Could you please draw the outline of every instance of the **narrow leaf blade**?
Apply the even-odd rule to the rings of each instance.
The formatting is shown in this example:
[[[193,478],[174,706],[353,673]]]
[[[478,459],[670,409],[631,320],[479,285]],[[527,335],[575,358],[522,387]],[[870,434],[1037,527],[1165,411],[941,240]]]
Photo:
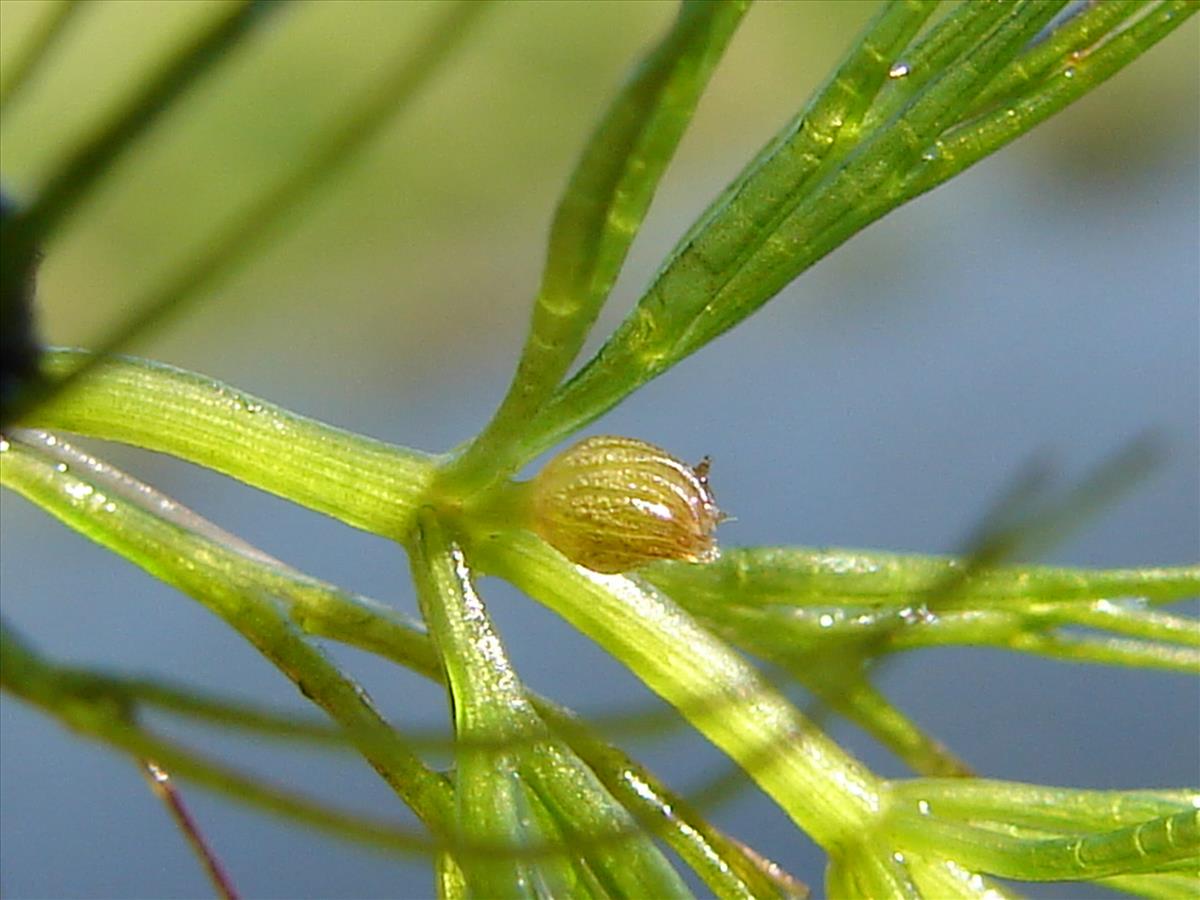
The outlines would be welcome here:
[[[534,305],[530,329],[510,390],[488,426],[450,470],[449,476],[467,483],[507,474],[515,467],[510,450],[517,436],[561,381],[579,351],[613,285],[665,171],[694,112],[701,95],[749,4],[748,0],[689,1],[683,4],[674,27],[641,63],[590,137],[555,213],[540,292]]]

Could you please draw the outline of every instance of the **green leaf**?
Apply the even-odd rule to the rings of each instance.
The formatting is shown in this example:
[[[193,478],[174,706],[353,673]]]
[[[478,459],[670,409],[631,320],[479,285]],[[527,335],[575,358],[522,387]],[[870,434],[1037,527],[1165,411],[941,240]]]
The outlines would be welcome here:
[[[861,551],[796,548],[734,548],[711,564],[659,563],[642,570],[642,576],[670,595],[709,629],[744,650],[789,672],[837,712],[860,725],[921,774],[967,774],[965,765],[878,693],[867,678],[867,665],[874,658],[890,652],[959,644],[998,647],[1055,658],[1200,674],[1200,627],[1196,621],[1104,598],[1149,595],[1162,602],[1200,594],[1200,567],[1136,570],[1088,570],[1022,566],[972,568],[970,560]],[[1133,636],[1140,640],[1077,633],[1080,627]],[[951,603],[942,595],[950,578],[955,583]]]
[[[907,43],[937,6],[935,1],[899,0],[887,4],[814,99],[760,152],[682,238],[633,314],[606,343],[602,351],[552,399],[550,408],[543,409],[521,440],[522,456],[532,457],[596,416],[578,395],[603,391],[615,396],[611,403],[665,368],[668,350],[692,311],[704,305],[745,257],[745,245],[765,239],[795,190],[819,169],[842,129],[852,130],[887,73],[888,62]]]
[[[995,781],[918,779],[892,784],[894,801],[884,829],[891,838],[918,855],[948,857],[968,869],[1020,880],[1093,880],[1118,875],[1200,869],[1200,794],[1184,791],[1085,791]]]
[[[861,551],[793,548],[748,548],[728,550],[718,562],[703,566],[669,563],[647,567],[643,576],[675,598],[709,627],[747,650],[787,668],[813,688],[811,672],[828,669],[828,659],[861,660],[889,652],[955,644],[998,647],[1062,659],[1200,673],[1200,628],[1196,620],[1147,609],[1141,601],[1165,602],[1200,595],[1200,566],[1133,570],[1085,570],[1036,566],[972,567],[970,560]],[[1107,631],[1119,637],[1081,633],[1079,629]],[[945,585],[953,582],[953,594],[947,598]]]
[[[575,878],[569,878],[572,857],[577,857],[605,891],[617,896],[689,896],[686,887],[631,816],[614,800],[582,762],[552,738],[531,704],[473,585],[465,554],[428,509],[419,516],[418,529],[410,543],[413,574],[424,615],[441,656],[453,698],[456,733],[463,742],[457,754],[456,789],[463,848],[455,857],[479,896],[562,895],[575,892]],[[564,832],[562,842],[546,844],[530,826],[530,802],[534,794]],[[536,868],[521,854],[532,846],[543,845]],[[473,855],[476,846],[494,849],[486,858]]]
[[[284,7],[283,3],[265,3],[260,0],[235,0],[223,7],[213,19],[157,73],[146,80],[141,89],[108,121],[82,143],[46,182],[28,208],[0,234],[6,272],[15,261],[22,260],[59,227],[118,160],[164,115],[171,110],[186,92],[220,62],[265,19],[267,13]],[[63,6],[63,17],[70,13],[70,7]]]
[[[33,34],[20,49],[15,61],[10,62],[3,70],[3,80],[0,84],[0,112],[8,111],[14,98],[35,76],[38,71],[52,55],[53,50],[61,41],[73,22],[77,20],[76,12],[85,7],[81,0],[60,0],[44,13]]]
[[[114,440],[166,453],[202,465],[331,516],[357,528],[397,538],[411,528],[412,518],[433,477],[432,463],[424,455],[316,422],[212,379],[163,364],[125,358],[108,358],[73,388],[27,414],[21,423]],[[91,365],[91,353],[59,350],[45,353],[45,371],[55,378]]]
[[[258,552],[207,524],[207,540],[197,538],[188,527],[198,524],[188,511],[175,509],[171,501],[53,436],[38,432],[7,435],[0,447],[2,482],[68,525],[192,596],[241,634],[352,736],[362,735],[362,752],[385,780],[435,832],[449,818],[450,790],[443,777],[429,769],[365,698],[363,690],[311,645],[242,560]],[[208,563],[204,566],[193,565],[194,558]],[[147,754],[166,766],[169,761]]]
[[[593,358],[543,407],[521,440],[522,458],[530,458],[611,408],[628,394],[753,313],[805,269],[880,216],[981,159],[1091,89],[1178,26],[1197,9],[1183,2],[1164,2],[1122,32],[1123,19],[1108,21],[1116,34],[1052,79],[1026,81],[1014,67],[1022,58],[1039,67],[1032,39],[1062,6],[1061,2],[1024,2],[1000,4],[963,3],[917,47],[918,66],[896,81],[912,81],[879,91],[893,61],[903,64],[912,31],[896,30],[878,48],[869,43],[872,32],[853,51],[842,72],[856,79],[868,108],[847,105],[844,116],[832,115],[835,131],[822,130],[821,121],[801,118],[799,127],[776,138],[690,230],[635,309]],[[979,102],[998,78],[1004,90],[1033,85],[1018,103],[975,119]],[[929,9],[889,4],[876,22],[905,15],[923,22]],[[1058,27],[1071,29],[1070,39],[1082,39],[1069,19],[1041,39],[1055,41]],[[821,112],[823,93],[809,107]],[[945,64],[923,66],[923,60]]]
[[[1006,878],[1034,881],[1094,880],[1115,875],[1160,872],[1200,870],[1200,811],[1193,809],[1145,821],[1137,825],[1093,835],[1046,838],[1020,838],[987,828],[938,821],[931,817],[895,817],[888,828],[897,838],[954,860],[962,866]]]
[[[724,256],[738,251],[736,245],[777,218],[787,199],[778,190],[787,184],[794,188],[811,180],[822,168],[839,159],[860,133],[863,120],[888,76],[890,62],[933,14],[939,4],[925,0],[887,0],[835,70],[819,88],[803,110],[790,120],[711,204],[676,245],[656,279],[661,281],[683,256],[698,256],[709,243]],[[686,269],[681,271],[679,287],[686,287]],[[676,296],[673,288],[664,294]]]
[[[838,548],[760,547],[723,549],[719,559],[703,566],[671,562],[657,563],[643,570],[643,577],[670,593],[699,598],[713,604],[734,602],[753,605],[820,606],[871,604],[907,604],[963,573],[969,561],[950,557]],[[955,602],[992,606],[1029,601],[1051,602],[1139,596],[1155,602],[1167,602],[1200,595],[1200,565],[1134,569],[1089,569],[1020,565],[1010,565],[971,570],[955,586]]]
[[[1147,9],[1149,0],[1107,0],[1103,3],[1078,4],[1068,19],[1044,38],[1036,42],[1006,67],[992,82],[977,100],[969,118],[974,118],[977,112],[1028,92],[1054,70],[1064,64],[1079,60],[1099,42],[1108,37],[1131,18]]]
[[[270,597],[282,604],[282,612],[306,633],[330,638],[382,656],[431,678],[441,678],[441,664],[427,636],[393,608],[353,594],[299,572],[246,544],[172,500],[90,455],[83,455],[56,439],[54,447],[42,451],[40,475],[59,478],[59,486],[74,498],[99,496],[114,508],[96,519],[79,516],[64,521],[103,545],[150,570],[166,582],[209,603],[220,603],[227,592],[246,597]],[[556,704],[532,696],[536,712],[586,761],[609,792],[670,844],[721,897],[803,896],[802,886],[776,866],[769,866],[745,847],[727,838],[622,751],[598,739],[584,723]],[[116,678],[93,671],[59,669],[54,681],[90,694],[102,693],[124,708],[144,704],[198,721],[274,736],[389,753],[396,736],[369,726],[333,729],[274,714],[236,702],[141,679]],[[37,470],[23,454],[39,455],[15,434],[4,451],[3,484],[37,502]],[[422,740],[410,733],[404,741],[412,747],[444,746],[444,740]]]
[[[866,224],[906,199],[897,193],[898,176],[918,162],[925,147],[954,122],[997,67],[1007,63],[1062,4],[1025,0],[1000,6],[1004,14],[997,26],[985,31],[962,63],[938,75],[898,116],[853,145],[827,174],[810,188],[792,175],[769,183],[772,202],[768,210],[751,209],[742,213],[752,222],[766,222],[748,233],[724,214],[704,229],[710,240],[697,236],[693,243],[697,257],[691,269],[703,264],[712,275],[700,280],[703,291],[670,292],[667,274],[682,262],[675,259],[639,304],[630,322],[643,317],[634,330],[617,331],[611,343],[619,359],[633,349],[639,358],[657,357],[648,371],[654,373],[686,356],[759,308],[798,274]],[[990,27],[993,6],[967,4],[975,19]],[[886,72],[888,56],[873,70]],[[685,269],[684,279],[696,281]],[[646,335],[662,341],[657,346]]]
[[[740,765],[814,840],[827,847],[864,828],[878,799],[875,779],[803,716],[725,644],[714,638],[674,603],[648,585],[627,576],[599,574],[571,564],[532,535],[514,532],[472,548],[485,570],[506,579],[558,613],[630,668],[645,684],[678,709],[702,733]]]
[[[748,6],[750,0],[686,0],[672,29],[639,65],[589,139],[554,215],[541,288],[534,305],[530,330],[510,389],[490,423],[459,459],[448,468],[447,478],[467,493],[485,481],[511,474],[522,461],[512,447],[530,420],[562,380],[581,347],[611,289],[658,186],[713,71]]]
[[[923,164],[907,176],[909,196],[916,196],[933,188],[1014,140],[1102,83],[1180,26],[1199,11],[1200,7],[1188,0],[1168,0],[1153,5],[1146,14],[1124,30],[1118,29],[1095,46],[1086,48],[1078,54],[1071,52],[1042,79],[1008,103],[950,130],[937,141]]]
[[[274,236],[288,221],[287,216],[328,179],[351,163],[397,112],[409,105],[467,34],[476,18],[490,5],[482,0],[461,0],[444,8],[413,54],[399,59],[367,92],[351,101],[345,114],[324,135],[293,170],[216,233],[206,248],[143,297],[129,301],[134,313],[111,328],[95,345],[95,355],[76,358],[76,367],[59,373],[59,379],[22,394],[16,417],[73,382],[139,334],[180,311],[262,249],[264,242]],[[104,171],[106,157],[96,150],[87,150],[84,159],[39,195],[32,208],[0,236],[5,273],[18,271],[12,261],[22,261],[53,222],[57,211],[78,200],[80,178],[73,174],[75,167],[87,173],[89,181]],[[170,97],[165,88],[147,91],[153,103],[165,102]],[[198,45],[205,53],[221,50],[222,33],[213,35],[212,46]],[[246,10],[270,9],[282,4],[251,0]],[[181,73],[191,72],[189,58],[178,61]]]
[[[0,619],[0,689],[42,710],[78,735],[93,739],[139,760],[151,759],[177,776],[243,804],[304,824],[343,839],[396,852],[428,854],[433,848],[429,837],[397,828],[392,824],[330,808],[301,794],[269,784],[260,774],[248,775],[183,748],[176,743],[157,736],[130,720],[128,709],[104,694],[96,694],[85,687],[71,691],[71,682],[57,678],[58,667],[34,652]]]
[[[1200,792],[1185,790],[1152,790],[1100,791],[1027,784],[987,779],[955,779],[917,778],[895,782],[892,787],[897,804],[920,805],[937,815],[951,819],[1005,821],[1012,824],[1047,830],[1099,831],[1135,825],[1148,820],[1181,812],[1200,801]]]
[[[864,132],[889,121],[930,83],[966,60],[978,43],[1012,11],[1012,4],[998,3],[988,5],[957,3],[903,53],[890,71],[891,77],[865,118]]]

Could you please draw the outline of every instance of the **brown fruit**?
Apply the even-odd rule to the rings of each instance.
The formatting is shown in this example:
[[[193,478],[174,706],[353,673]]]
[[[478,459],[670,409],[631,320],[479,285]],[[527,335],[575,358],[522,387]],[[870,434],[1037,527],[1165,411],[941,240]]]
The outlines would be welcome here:
[[[530,484],[531,525],[534,531],[573,562],[601,573],[623,572],[657,560],[711,561],[718,556],[713,531],[722,518],[707,481],[709,462],[707,458],[694,468],[655,446],[639,440],[616,436],[595,436],[580,441],[551,460]]]

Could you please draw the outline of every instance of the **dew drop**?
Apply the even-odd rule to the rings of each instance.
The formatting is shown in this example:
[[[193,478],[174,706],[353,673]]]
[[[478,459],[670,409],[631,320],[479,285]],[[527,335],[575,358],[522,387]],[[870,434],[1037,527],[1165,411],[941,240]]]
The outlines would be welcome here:
[[[903,61],[898,61],[891,66],[888,73],[888,77],[892,79],[900,79],[909,75],[911,70],[909,64]]]
[[[821,628],[830,628],[834,623],[834,617],[830,614],[826,613],[821,615],[818,621]]]
[[[76,483],[67,486],[64,491],[72,498],[76,500],[83,500],[90,496],[95,490],[92,486],[85,483]]]
[[[918,801],[917,808],[920,815],[931,815],[931,807],[928,801],[923,799]]]
[[[7,452],[10,448],[10,444],[6,438],[0,437],[0,453]]]
[[[65,473],[69,471],[69,468],[67,464],[62,462],[58,462],[54,467],[55,471],[61,473]]]
[[[1063,76],[1068,79],[1074,78],[1076,73],[1074,67],[1070,66],[1063,70]]]

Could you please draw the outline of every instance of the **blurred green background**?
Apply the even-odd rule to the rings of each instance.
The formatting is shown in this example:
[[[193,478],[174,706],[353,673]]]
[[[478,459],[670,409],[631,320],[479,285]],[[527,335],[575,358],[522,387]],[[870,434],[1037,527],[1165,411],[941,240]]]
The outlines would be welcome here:
[[[1200,540],[1197,411],[1200,407],[1198,30],[1192,22],[1099,91],[973,171],[875,225],[799,279],[762,313],[645,389],[596,426],[662,443],[687,459],[712,454],[717,497],[738,519],[721,530],[725,542],[835,544],[940,553],[955,550],[1003,486],[1030,456],[1048,451],[1065,484],[1148,427],[1163,435],[1171,456],[1152,479],[1047,557],[1058,562],[1114,566],[1195,561]],[[359,159],[294,216],[287,231],[236,276],[133,350],[218,377],[323,420],[434,452],[473,434],[504,392],[524,331],[552,208],[584,138],[635,56],[662,32],[675,6],[656,2],[517,2],[497,4],[419,100]],[[162,120],[46,250],[39,295],[40,328],[48,343],[88,345],[289,169],[355,94],[416,42],[437,4],[375,1],[301,3],[273,18]],[[1192,679],[1065,665],[967,649],[900,659],[886,673],[898,702],[989,776],[1097,787],[1174,786],[1196,780],[1200,697]],[[193,896],[207,890],[195,865],[130,766],[6,700],[0,710],[0,889],[8,896]],[[71,660],[185,680],[285,708],[303,703],[257,656],[191,603],[4,494],[0,592],[5,617],[45,650]],[[874,1],[757,3],[714,78],[596,333],[618,321],[685,226],[817,85],[876,6]],[[43,72],[4,113],[0,166],[6,191],[30,197],[73,147],[220,5],[212,2],[89,2]],[[116,462],[293,565],[412,610],[405,563],[397,548],[200,470],[146,453],[95,445]],[[431,887],[419,861],[397,862],[321,839],[191,792],[200,819],[246,894],[266,896],[427,896]],[[634,679],[531,602],[489,580],[483,589],[529,684],[594,713],[650,702]],[[376,814],[398,814],[398,805],[354,762],[188,735],[274,777]],[[750,789],[713,814],[719,822],[808,881],[820,883],[819,854]],[[432,688],[351,651],[335,650],[398,723],[442,724],[445,703]],[[701,741],[675,734],[630,748],[683,789],[720,761]],[[5,70],[50,3],[2,0],[0,50]],[[886,774],[900,768],[852,728],[834,734]],[[1056,887],[1041,896],[1093,896]]]
[[[632,59],[660,32],[674,12],[669,2],[517,2],[498,7],[435,82],[349,172],[303,210],[284,239],[182,321],[144,344],[157,354],[212,373],[215,355],[232,367],[272,349],[265,345],[287,318],[290,346],[311,373],[392,384],[399,392],[427,377],[447,377],[441,348],[511,358],[534,291],[550,212],[584,138]],[[405,54],[437,6],[416,2],[316,2],[280,14],[195,90],[107,179],[106,186],[49,249],[41,278],[43,332],[54,344],[85,344],[205,243],[207,237],[288,169],[345,105],[398,54]],[[749,16],[703,103],[648,225],[650,239],[661,245],[677,235],[661,223],[690,219],[819,82],[876,4],[840,2],[763,3]],[[5,187],[19,196],[32,192],[83,136],[102,122],[132,87],[222,5],[210,1],[88,3],[43,76],[5,118],[2,143]],[[1194,90],[1182,76],[1195,73],[1194,32],[1173,38],[1071,114],[1071,121],[1035,133],[1022,153],[1039,177],[1107,181],[1144,172],[1170,143],[1193,128]],[[0,49],[8,60],[50,3],[6,0],[0,6]],[[626,283],[616,302],[629,304],[642,282]]]

